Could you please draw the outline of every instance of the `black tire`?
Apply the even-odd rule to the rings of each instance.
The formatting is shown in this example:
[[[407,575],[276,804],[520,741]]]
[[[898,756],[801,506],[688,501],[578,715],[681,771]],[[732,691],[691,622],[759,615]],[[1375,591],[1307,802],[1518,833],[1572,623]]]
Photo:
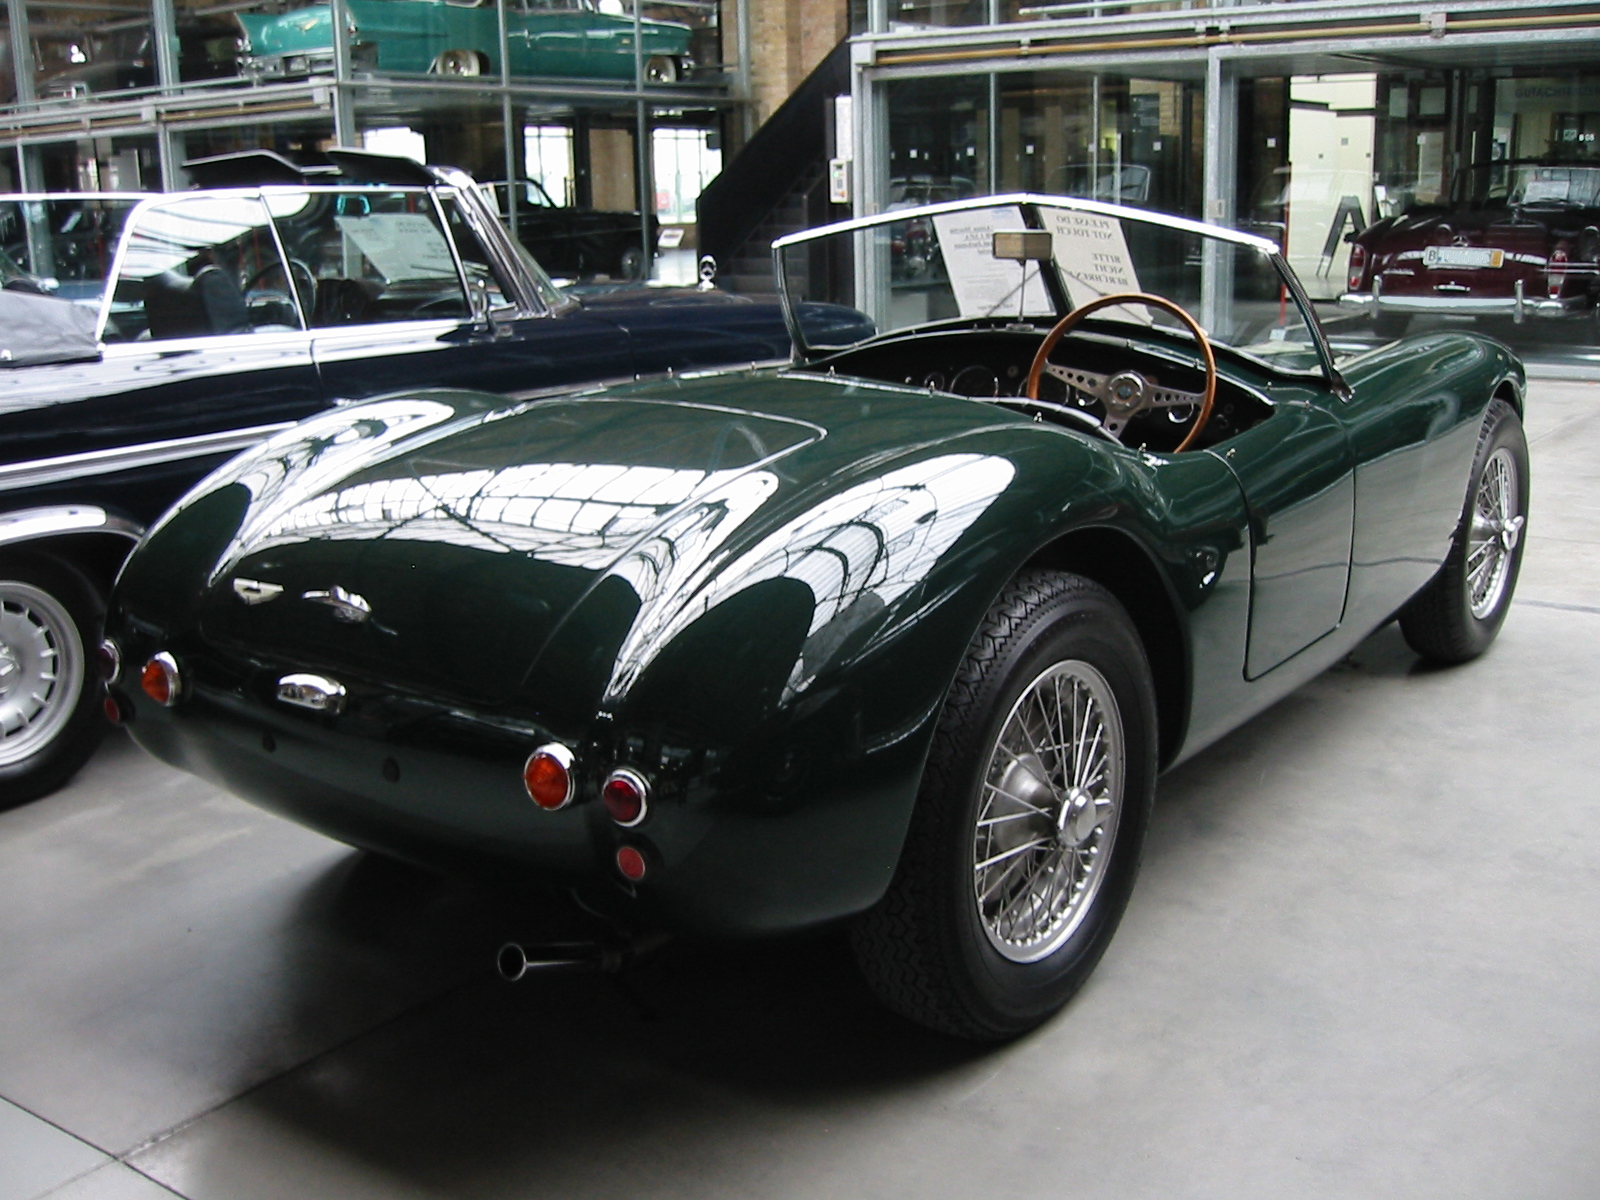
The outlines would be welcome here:
[[[636,281],[644,277],[644,256],[642,247],[635,245],[623,249],[619,255],[616,277],[621,280]]]
[[[1479,437],[1463,511],[1445,561],[1434,578],[1400,612],[1399,623],[1407,644],[1425,659],[1447,664],[1463,663],[1481,655],[1495,639],[1511,603],[1523,553],[1529,490],[1528,450],[1522,424],[1513,406],[1497,398],[1489,406]],[[1491,516],[1496,500],[1486,494],[1486,478],[1493,463],[1497,473],[1508,466],[1516,475],[1505,490],[1515,509],[1500,519]],[[1473,576],[1485,553],[1492,553],[1497,561],[1488,564],[1490,572],[1502,572],[1498,579]],[[1485,514],[1500,521],[1501,529],[1486,528]],[[1517,523],[1508,538],[1505,528],[1514,518]],[[1490,479],[1487,491],[1497,491],[1500,485]],[[1474,538],[1475,515],[1479,517],[1478,538]]]
[[[94,665],[104,613],[103,600],[89,582],[70,566],[42,556],[11,554],[0,558],[0,697],[0,811],[42,796],[62,786],[86,761],[108,729]],[[60,663],[64,676],[24,679],[25,662],[38,661],[45,654],[52,673]]]
[[[1412,313],[1379,313],[1373,317],[1373,332],[1376,337],[1385,341],[1397,340],[1405,335],[1411,323]]]
[[[1124,609],[1106,589],[1077,575],[1033,571],[1009,583],[979,628],[947,697],[900,862],[885,897],[851,925],[852,948],[869,985],[885,1004],[919,1024],[963,1038],[990,1041],[1013,1037],[1038,1025],[1061,1007],[1087,979],[1111,940],[1133,887],[1155,792],[1157,728],[1153,683],[1139,636]],[[1105,702],[1103,727],[1121,731],[1121,792],[1109,832],[1092,813],[1097,801],[1067,812],[1088,789],[1063,790],[1056,782],[1063,764],[1032,760],[1041,773],[1024,773],[1025,759],[1001,753],[1000,742],[1021,727],[1013,719],[1046,678],[1078,685],[1080,676]],[[979,889],[992,894],[1013,870],[1009,865],[985,875],[986,863],[1017,862],[1023,868],[998,894],[1029,900],[1052,855],[1073,881],[1084,870],[1086,883],[1056,896],[1048,886],[1040,906],[1048,914],[1057,900],[1067,906],[1031,943],[1018,935],[1014,917],[1007,949],[1000,949],[1006,907],[991,919]],[[1016,775],[1033,798],[1054,809],[1000,800]],[[998,828],[1018,839],[1045,838],[1035,849],[1013,845],[994,857]],[[1039,912],[1030,904],[1021,915],[1037,922]]]
[[[646,83],[658,85],[672,85],[679,81],[681,73],[679,61],[675,57],[667,56],[652,56],[645,63],[644,74]]]

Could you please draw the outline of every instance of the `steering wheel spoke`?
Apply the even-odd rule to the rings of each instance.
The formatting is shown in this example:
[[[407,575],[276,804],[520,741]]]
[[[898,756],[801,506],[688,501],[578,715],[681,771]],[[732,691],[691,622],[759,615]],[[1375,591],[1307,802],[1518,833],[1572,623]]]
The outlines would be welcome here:
[[[1111,377],[1106,375],[1066,366],[1048,361],[1044,367],[1044,372],[1068,385],[1072,389],[1086,394],[1097,400],[1104,401],[1107,387]]]
[[[1172,301],[1150,293],[1113,293],[1096,298],[1065,315],[1047,334],[1035,355],[1024,391],[1029,400],[1039,400],[1042,377],[1046,374],[1100,402],[1105,411],[1102,429],[1118,439],[1132,418],[1154,410],[1165,410],[1175,423],[1183,423],[1178,410],[1191,409],[1190,427],[1173,453],[1184,451],[1194,444],[1212,414],[1219,377],[1213,351],[1206,333],[1188,312]],[[1163,387],[1141,372],[1129,369],[1107,376],[1052,362],[1050,357],[1067,333],[1098,310],[1135,302],[1164,310],[1179,319],[1199,345],[1205,364],[1205,386],[1200,394]]]
[[[1205,402],[1205,393],[1189,393],[1174,389],[1155,386],[1149,392],[1148,407],[1155,408],[1176,409],[1199,406]]]

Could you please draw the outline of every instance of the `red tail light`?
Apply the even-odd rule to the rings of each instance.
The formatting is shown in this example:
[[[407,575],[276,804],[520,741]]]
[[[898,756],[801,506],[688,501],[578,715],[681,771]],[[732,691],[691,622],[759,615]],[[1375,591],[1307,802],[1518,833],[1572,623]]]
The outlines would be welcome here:
[[[1548,297],[1553,300],[1560,298],[1564,287],[1569,257],[1566,249],[1558,246],[1550,256],[1547,271]]]
[[[177,703],[183,691],[182,679],[176,661],[168,652],[160,652],[151,658],[143,669],[140,680],[141,688],[153,700],[164,707],[171,707]]]
[[[523,772],[523,780],[529,796],[542,810],[555,811],[564,808],[571,802],[574,792],[571,770],[574,759],[573,752],[561,743],[549,743],[535,750],[526,761]]]
[[[646,860],[641,850],[629,845],[624,845],[617,850],[615,859],[619,872],[630,881],[637,882],[643,879],[648,869]]]
[[[1347,290],[1354,292],[1360,289],[1364,279],[1367,255],[1366,247],[1353,243],[1349,260],[1347,284]]]
[[[613,820],[625,827],[635,826],[642,822],[648,810],[648,783],[642,775],[628,768],[619,768],[611,773],[602,789],[602,799]]]

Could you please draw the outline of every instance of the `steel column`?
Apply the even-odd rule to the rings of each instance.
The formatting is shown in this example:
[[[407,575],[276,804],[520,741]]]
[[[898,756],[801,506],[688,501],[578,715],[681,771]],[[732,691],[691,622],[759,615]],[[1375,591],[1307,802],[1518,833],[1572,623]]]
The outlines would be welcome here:
[[[7,0],[9,16],[10,40],[9,51],[12,57],[16,95],[16,101],[20,104],[31,104],[36,98],[31,33],[26,0]]]
[[[178,45],[178,36],[172,0],[153,0],[153,37],[156,54],[156,71],[157,81],[162,91],[171,91],[181,85]]]
[[[1234,65],[1214,49],[1208,55],[1206,70],[1203,163],[1203,218],[1210,223],[1233,225],[1237,169],[1237,73]],[[1208,241],[1202,266],[1201,322],[1209,331],[1223,332],[1233,293],[1231,252],[1227,246]]]

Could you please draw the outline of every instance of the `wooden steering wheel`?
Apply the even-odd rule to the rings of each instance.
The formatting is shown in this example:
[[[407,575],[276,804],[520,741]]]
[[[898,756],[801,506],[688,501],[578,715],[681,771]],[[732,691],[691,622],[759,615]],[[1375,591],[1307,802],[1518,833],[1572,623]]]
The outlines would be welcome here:
[[[1212,414],[1219,378],[1212,346],[1203,329],[1180,305],[1152,293],[1110,293],[1085,303],[1064,316],[1046,335],[1033,360],[1024,390],[1028,399],[1040,401],[1039,388],[1043,375],[1047,373],[1079,391],[1091,395],[1103,405],[1106,415],[1102,423],[1106,433],[1118,438],[1130,419],[1153,409],[1175,410],[1187,407],[1195,409],[1190,428],[1173,453],[1181,452],[1193,445]],[[1205,362],[1205,386],[1199,394],[1161,387],[1152,379],[1138,371],[1124,370],[1109,377],[1048,362],[1049,356],[1068,333],[1095,311],[1127,303],[1141,303],[1162,309],[1180,320],[1198,343]]]

